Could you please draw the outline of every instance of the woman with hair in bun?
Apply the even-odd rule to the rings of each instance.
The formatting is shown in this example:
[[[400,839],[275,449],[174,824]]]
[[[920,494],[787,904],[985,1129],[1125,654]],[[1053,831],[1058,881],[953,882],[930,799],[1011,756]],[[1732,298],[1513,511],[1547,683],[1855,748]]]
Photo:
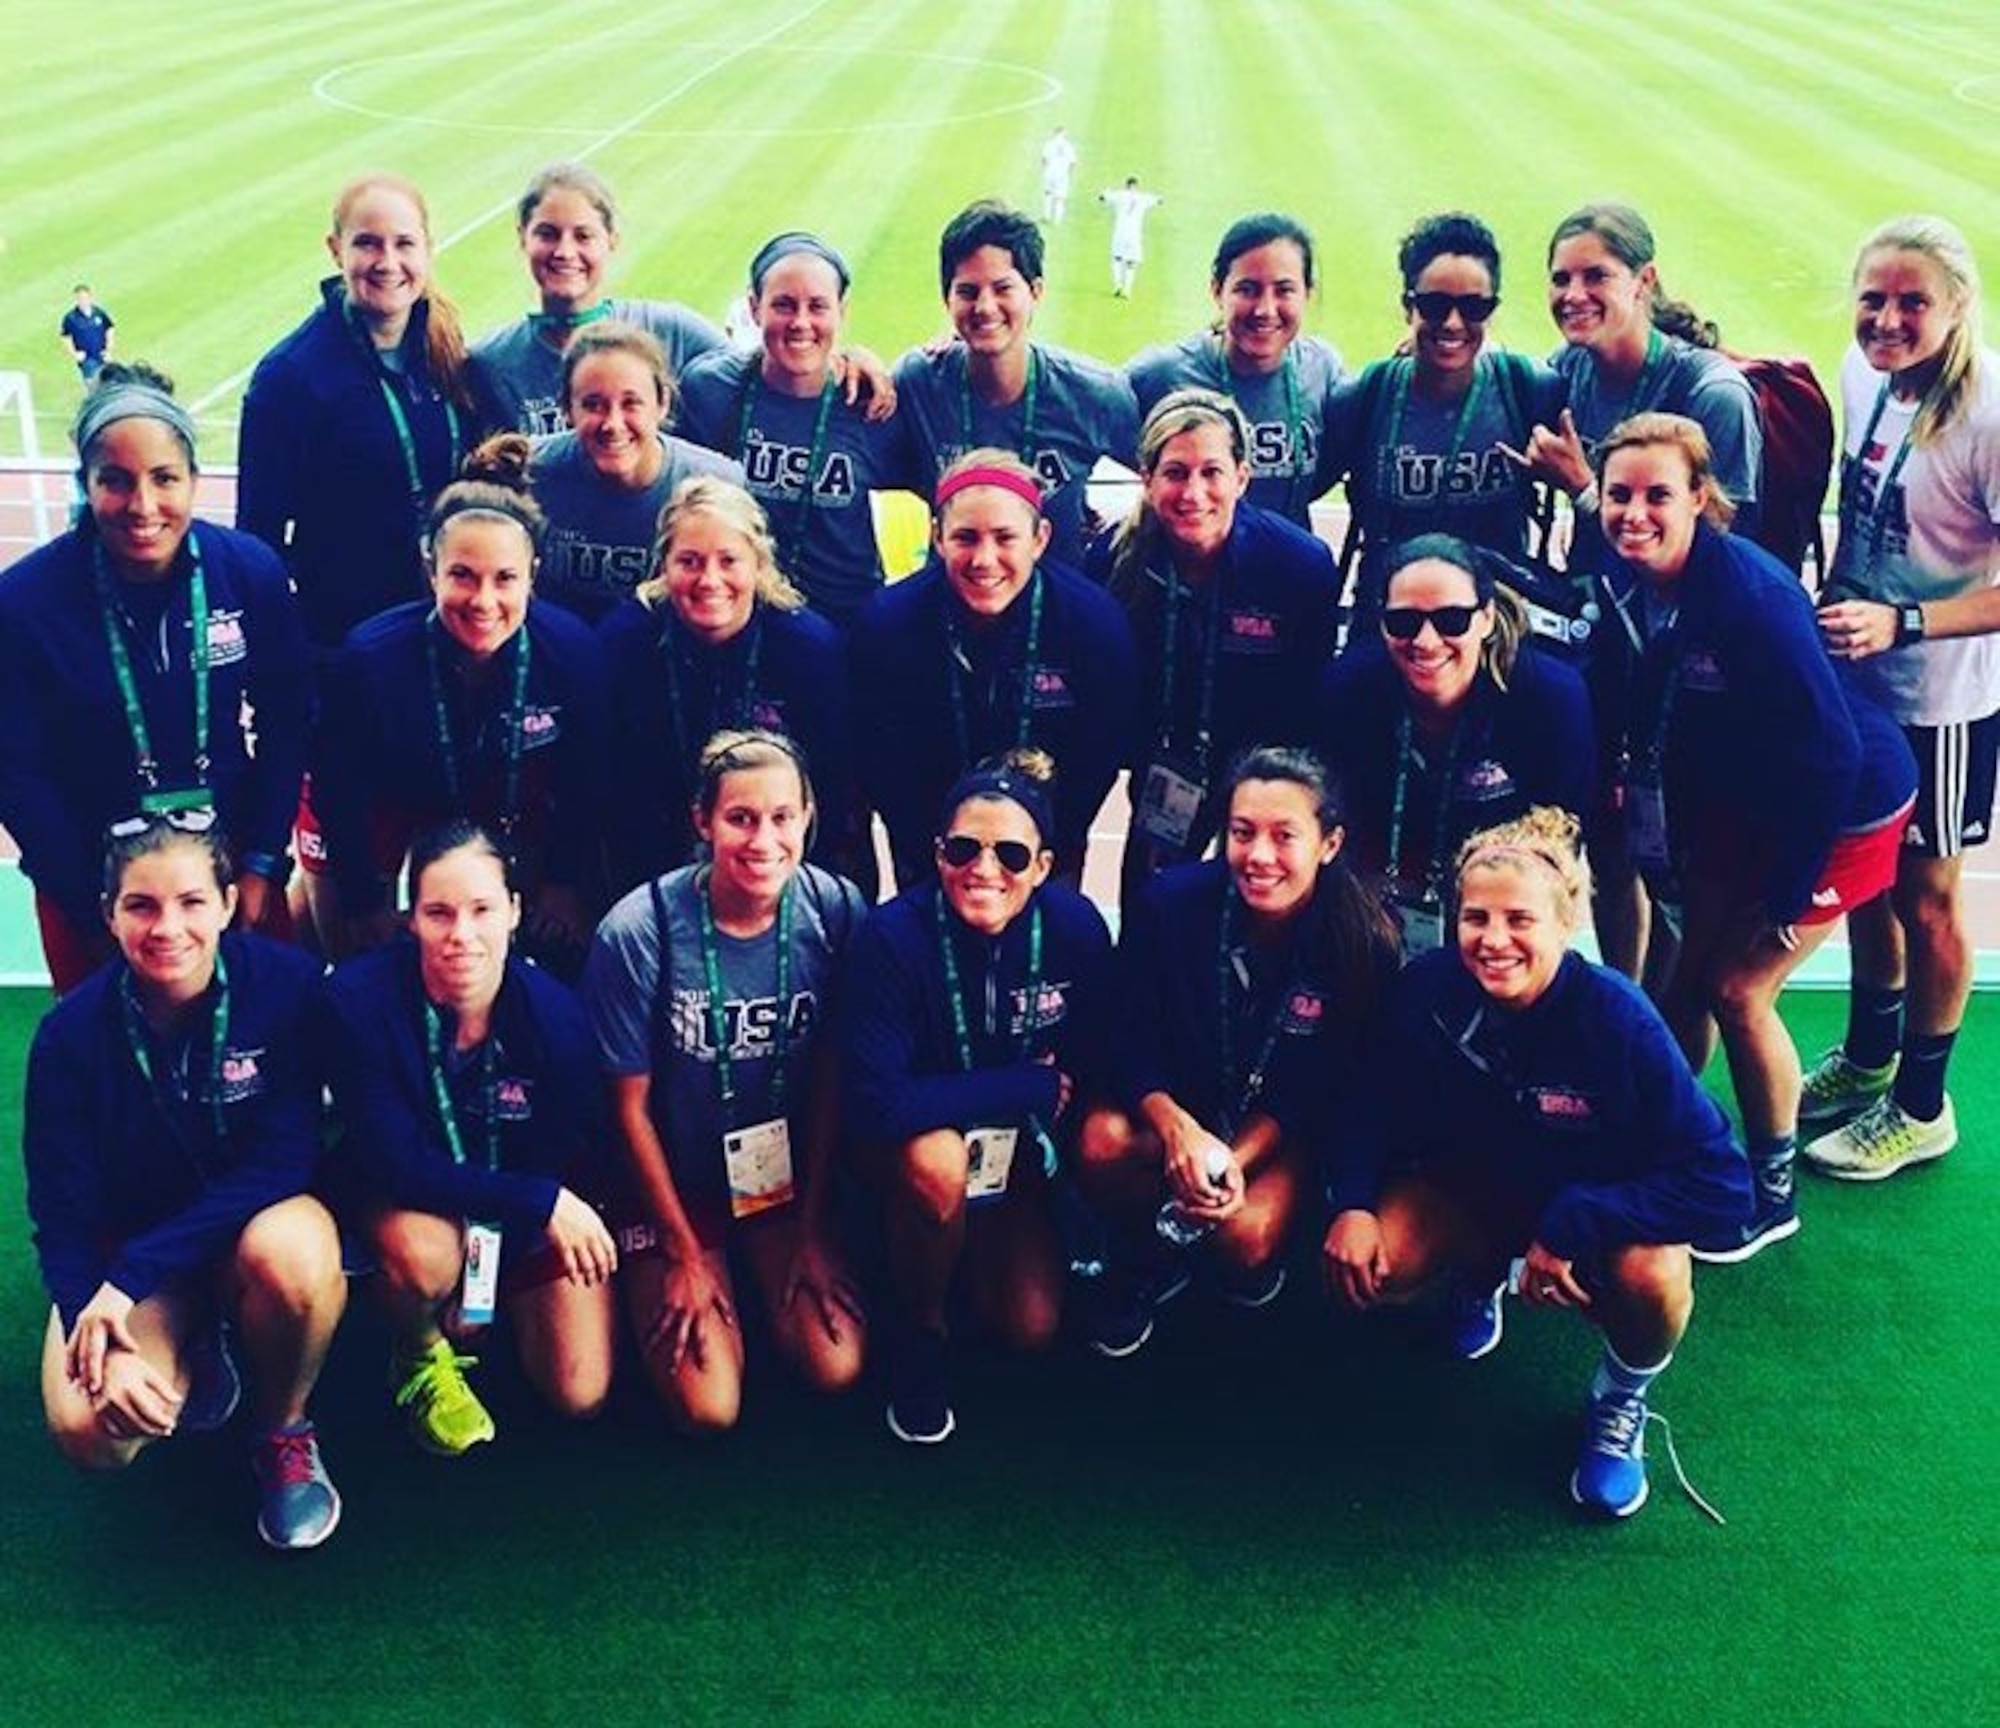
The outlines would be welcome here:
[[[376,1259],[375,1290],[391,1328],[393,1398],[416,1445],[443,1457],[495,1439],[496,1423],[465,1375],[478,1362],[459,1348],[504,1317],[531,1385],[563,1416],[593,1418],[608,1399],[614,1370],[616,1242],[589,1195],[603,1176],[601,1092],[588,1021],[572,990],[513,952],[522,911],[502,842],[476,823],[456,818],[418,837],[411,848],[408,936],[339,965],[324,985],[330,1091],[344,1131],[336,1180],[346,1221],[365,1237]]]
[[[396,928],[392,891],[413,837],[453,817],[477,820],[496,836],[526,897],[528,943],[543,959],[575,967],[589,933],[583,909],[599,819],[605,712],[603,656],[591,631],[563,609],[532,604],[538,552],[545,523],[526,485],[527,440],[505,434],[469,457],[465,477],[443,491],[431,511],[426,537],[432,598],[393,608],[352,631],[328,676],[314,741],[311,812],[323,845],[306,857],[321,937],[337,956],[387,940]]]
[[[1330,342],[1303,332],[1304,318],[1316,286],[1314,242],[1308,229],[1289,215],[1264,211],[1237,219],[1223,234],[1213,259],[1210,287],[1217,314],[1213,325],[1175,344],[1145,349],[1125,369],[1141,414],[1149,416],[1167,394],[1195,387],[1224,394],[1240,408],[1247,426],[1248,502],[1310,528],[1310,505],[1331,483],[1322,458],[1323,425],[1336,389],[1347,374],[1342,358]]]
[[[1601,1330],[1605,1348],[1590,1385],[1571,1495],[1588,1512],[1620,1519],[1638,1511],[1649,1493],[1643,1451],[1650,1386],[1669,1363],[1693,1312],[1690,1239],[1734,1229],[1750,1208],[1749,1172],[1719,1107],[1705,1094],[1658,1013],[1628,980],[1567,950],[1590,898],[1574,815],[1542,807],[1467,840],[1454,863],[1455,941],[1409,963],[1393,986],[1388,1058],[1375,1078],[1392,1130],[1390,1162],[1345,1157],[1331,1169],[1323,1270],[1335,1300],[1361,1310],[1408,1301],[1441,1284],[1450,1292],[1451,1346],[1466,1359],[1487,1356],[1501,1341],[1505,1292],[1532,1306],[1575,1310]]]
[[[187,810],[164,810],[116,824],[103,865],[103,912],[118,958],[61,1001],[39,1025],[28,1061],[22,1139],[37,1259],[50,1301],[40,1365],[47,1430],[66,1458],[85,1470],[121,1469],[158,1440],[222,1427],[247,1400],[260,1539],[275,1550],[311,1549],[331,1536],[342,1511],[306,1408],[347,1302],[339,1239],[331,1214],[309,1191],[321,1149],[321,1076],[311,1029],[320,967],[300,950],[230,927],[237,897],[226,837],[215,827],[190,828]]]
[[[762,340],[754,351],[718,351],[702,357],[682,376],[682,426],[690,437],[737,458],[772,527],[780,566],[817,612],[844,627],[883,584],[870,493],[922,484],[905,442],[906,427],[844,397],[838,346],[846,314],[850,275],[842,254],[814,234],[790,230],[767,241],[749,264],[749,306]]]
[[[1173,391],[1155,403],[1142,430],[1139,457],[1144,486],[1125,522],[1093,545],[1086,569],[1124,607],[1149,675],[1142,675],[1140,731],[1131,767],[1133,816],[1124,854],[1124,881],[1128,888],[1162,865],[1199,857],[1220,824],[1220,804],[1211,794],[1226,764],[1251,743],[1297,743],[1309,736],[1309,695],[1334,651],[1338,592],[1335,564],[1325,544],[1283,517],[1250,502],[1249,427],[1232,400],[1212,390],[1190,388]]]
[[[589,623],[597,623],[631,594],[655,567],[658,520],[683,481],[705,474],[741,485],[745,474],[738,463],[664,429],[674,400],[667,361],[658,341],[643,329],[616,320],[591,324],[572,338],[562,361],[563,401],[569,429],[534,442],[529,467],[535,496],[548,521],[537,596],[557,602]]]
[[[682,305],[659,301],[608,298],[605,291],[612,256],[622,241],[618,208],[609,186],[592,168],[576,162],[560,162],[538,169],[519,199],[516,209],[518,244],[540,301],[537,310],[480,339],[471,352],[470,373],[484,428],[550,436],[575,423],[570,416],[571,379],[567,367],[569,348],[579,334],[608,319],[646,332],[662,350],[666,377],[677,378],[698,355],[724,346],[724,335],[712,322]]]
[[[423,594],[427,580],[421,541],[431,499],[453,478],[474,428],[463,341],[455,310],[434,281],[429,214],[418,188],[394,175],[369,174],[349,182],[338,195],[326,244],[338,274],[322,283],[319,309],[260,359],[245,396],[239,439],[238,524],[281,553],[290,571],[316,659],[329,659],[347,632],[369,616]]]
[[[136,813],[205,812],[224,821],[243,845],[235,903],[244,925],[288,934],[285,889],[291,823],[304,766],[309,682],[300,612],[277,556],[253,536],[193,518],[198,479],[194,425],[163,374],[114,361],[85,396],[72,428],[85,507],[72,530],[20,560],[0,578],[0,819],[14,838],[35,893],[43,950],[59,995],[112,954],[99,904],[103,840],[109,823]]]
[[[1827,1129],[1805,1151],[1822,1173],[1871,1181],[1950,1152],[1958,1134],[1944,1079],[1974,981],[1974,951],[1963,887],[1966,851],[1989,840],[2000,745],[2000,355],[1981,340],[1981,275],[1963,233],[1937,216],[1893,218],[1867,236],[1858,251],[1852,279],[1854,340],[1840,373],[1845,426],[1839,547],[1820,617],[1822,638],[1842,667],[1853,702],[1877,704],[1900,724],[1919,765],[1919,793],[1890,894],[1849,919],[1854,978],[1846,1039],[1821,1059],[1805,1082],[1804,1121]]]
[[[1501,257],[1493,231],[1475,215],[1453,212],[1424,217],[1403,237],[1398,252],[1405,340],[1396,354],[1368,365],[1338,391],[1328,412],[1328,468],[1345,476],[1361,557],[1358,610],[1367,618],[1379,607],[1385,555],[1399,543],[1423,533],[1445,532],[1522,560],[1528,553],[1536,483],[1508,453],[1527,444],[1536,425],[1553,425],[1563,402],[1563,388],[1548,365],[1488,344],[1488,326],[1501,304]]]
[[[1044,558],[1052,538],[1041,486],[1026,465],[1003,450],[979,448],[952,462],[937,485],[933,513],[935,558],[921,573],[878,594],[849,634],[857,760],[867,799],[884,820],[900,886],[924,879],[938,800],[968,767],[1011,749],[1038,748],[1053,757],[1060,777],[1045,842],[1067,875],[1081,872],[1092,821],[1128,755],[1139,695],[1137,658],[1130,627],[1113,598],[1071,568]]]
[[[1313,734],[1343,788],[1350,864],[1378,889],[1400,926],[1405,956],[1448,944],[1449,873],[1465,836],[1542,803],[1582,814],[1591,807],[1597,761],[1588,695],[1578,672],[1536,648],[1516,597],[1496,580],[1499,556],[1453,535],[1425,534],[1387,550],[1378,561],[1386,581],[1374,641],[1354,645],[1328,667],[1320,687]]]
[[[854,885],[804,860],[815,813],[811,784],[796,744],[775,732],[720,731],[702,750],[695,815],[708,860],[672,870],[623,897],[598,929],[584,984],[625,1152],[635,1221],[621,1232],[626,1303],[654,1385],[680,1428],[703,1432],[732,1427],[740,1411],[745,1349],[737,1318],[739,1284],[754,1286],[781,1354],[817,1389],[836,1392],[853,1384],[861,1372],[866,1322],[837,1228],[838,1080],[830,1029],[851,938],[867,911]]]
[[[895,1318],[887,1425],[906,1444],[940,1444],[954,1431],[949,1308],[962,1273],[972,1312],[1009,1347],[1031,1351],[1051,1344],[1060,1322],[1067,1258],[1056,1214],[1054,1182],[1075,1107],[1100,1083],[1103,1032],[1109,1012],[1110,936],[1092,903],[1051,876],[1051,763],[1042,752],[1024,750],[967,771],[947,791],[933,834],[933,874],[875,911],[853,944],[841,1046],[850,1144],[883,1199]]]
[[[1594,453],[1615,426],[1637,414],[1656,411],[1686,416],[1700,425],[1708,441],[1716,480],[1737,506],[1736,532],[1751,524],[1761,467],[1762,437],[1755,397],[1744,374],[1719,351],[1717,327],[1661,288],[1654,234],[1638,211],[1622,203],[1597,203],[1575,210],[1556,226],[1548,251],[1548,305],[1566,345],[1552,358],[1567,402],[1553,425],[1538,425],[1515,457],[1536,477],[1565,492],[1574,507],[1567,568],[1585,582],[1615,570],[1617,560],[1600,525]],[[1586,818],[1595,883],[1594,925],[1607,962],[1630,976],[1662,979],[1672,964],[1672,933],[1663,930],[1654,964],[1647,964],[1651,918],[1636,866],[1625,852],[1618,813],[1603,807]],[[1607,760],[1599,777],[1601,794],[1615,796],[1618,764]],[[1617,735],[1613,717],[1598,713],[1600,743]]]
[[[661,514],[653,574],[599,628],[607,665],[611,717],[604,761],[606,786],[617,788],[603,815],[613,890],[619,894],[689,861],[697,836],[692,813],[703,780],[697,763],[705,741],[719,731],[750,728],[782,733],[797,744],[821,790],[821,840],[813,855],[845,855],[858,831],[847,678],[840,638],[832,626],[809,609],[779,568],[765,515],[752,495],[724,479],[697,478],[684,482]]]
[[[1162,872],[1128,902],[1120,941],[1112,1103],[1087,1115],[1077,1140],[1081,1184],[1114,1232],[1090,1322],[1091,1344],[1105,1356],[1128,1356],[1152,1334],[1154,1308],[1183,1289],[1192,1270],[1187,1255],[1168,1253],[1154,1234],[1155,1215],[1167,1220],[1227,1301],[1254,1310],[1276,1300],[1286,1280],[1285,1254],[1302,1207],[1310,1211],[1323,1163],[1337,1156],[1374,1156],[1380,1133],[1368,1081],[1380,1010],[1397,961],[1394,926],[1341,860],[1344,832],[1335,788],[1324,764],[1306,750],[1259,745],[1238,756],[1220,790],[1225,816],[1221,857]]]

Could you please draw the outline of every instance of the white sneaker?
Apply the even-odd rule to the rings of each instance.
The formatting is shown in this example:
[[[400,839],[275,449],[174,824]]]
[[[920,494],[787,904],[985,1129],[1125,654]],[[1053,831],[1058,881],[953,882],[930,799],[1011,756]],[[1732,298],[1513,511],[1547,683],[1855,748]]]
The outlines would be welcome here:
[[[1824,1174],[1845,1180],[1872,1181],[1886,1178],[1910,1165],[1939,1158],[1953,1149],[1958,1140],[1952,1103],[1947,1096],[1941,1115],[1928,1123],[1911,1117],[1890,1097],[1885,1096],[1839,1129],[1813,1140],[1803,1149],[1803,1156]]]

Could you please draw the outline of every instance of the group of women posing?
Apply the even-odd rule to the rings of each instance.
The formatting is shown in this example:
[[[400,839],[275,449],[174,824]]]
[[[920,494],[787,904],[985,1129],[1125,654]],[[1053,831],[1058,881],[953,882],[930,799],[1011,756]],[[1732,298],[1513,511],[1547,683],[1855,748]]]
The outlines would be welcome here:
[[[245,416],[243,531],[193,523],[194,429],[158,373],[110,368],[75,427],[87,508],[73,531],[0,578],[0,817],[21,843],[61,1000],[37,1038],[27,1097],[30,1201],[51,1296],[44,1397],[64,1450],[95,1465],[227,1415],[248,1367],[265,1540],[310,1547],[340,1512],[304,1408],[345,1296],[336,1218],[372,1261],[398,1349],[397,1398],[422,1444],[456,1453],[493,1436],[461,1346],[503,1316],[534,1386],[579,1416],[607,1397],[622,1305],[655,1389],[683,1428],[727,1427],[741,1400],[746,1279],[777,1349],[823,1389],[852,1384],[885,1317],[889,1426],[913,1443],[952,1432],[951,1335],[967,1311],[1020,1347],[1055,1334],[1081,1229],[1104,1264],[1082,1324],[1104,1354],[1131,1352],[1191,1273],[1243,1307],[1268,1303],[1322,1194],[1326,1280],[1357,1308],[1441,1290],[1455,1348],[1496,1344],[1509,1260],[1522,1300],[1585,1308],[1606,1336],[1574,1491],[1620,1516],[1644,1499],[1645,1392],[1688,1320],[1691,1256],[1739,1260],[1798,1228],[1791,1176],[1801,1118],[1830,1126],[1806,1155],[1831,1174],[1874,1178],[1951,1148],[1943,1070],[1970,978],[1957,879],[1992,807],[2000,413],[1971,258],[1941,222],[1890,224],[1859,254],[1840,550],[1822,605],[1728,522],[1754,503],[1757,425],[1746,387],[1660,289],[1645,224],[1618,205],[1578,211],[1550,248],[1550,302],[1566,344],[1551,369],[1484,350],[1500,258],[1472,218],[1423,222],[1402,248],[1408,353],[1352,380],[1299,330],[1312,242],[1282,217],[1237,223],[1216,260],[1217,332],[1134,363],[1133,385],[1027,336],[1042,282],[1034,224],[981,204],[946,229],[940,275],[958,340],[895,368],[837,345],[847,266],[812,235],[780,235],[751,266],[763,357],[728,356],[681,310],[600,296],[616,213],[592,175],[542,176],[520,213],[543,310],[464,357],[413,188],[373,178],[342,195],[323,307],[260,366]],[[1516,593],[1534,475],[1574,498],[1569,574],[1601,619],[1582,670],[1527,629]],[[1851,909],[1860,979],[1846,1045],[1804,1075],[1774,1005],[1797,962]],[[931,566],[880,595],[854,502],[898,482],[932,495]],[[1095,813],[1121,769],[1133,788],[1120,946],[1075,886]],[[1362,525],[1361,625],[1336,656],[1340,578],[1303,507],[1344,472]],[[1135,454],[1143,484],[1131,514],[1072,563],[1086,457]],[[1579,834],[1602,878],[1595,916],[1609,959],[1636,973],[1651,909],[1659,1003],[1565,950],[1588,896]],[[1742,1104],[1748,1160],[1692,1077],[1719,1031]],[[866,821],[881,814],[899,894],[872,911]],[[470,441],[504,403],[549,440]],[[328,980],[287,943],[296,912],[335,968]],[[683,366],[687,417],[716,450],[666,432]],[[323,1080],[343,1138],[317,1158]],[[283,893],[294,825],[306,884]]]

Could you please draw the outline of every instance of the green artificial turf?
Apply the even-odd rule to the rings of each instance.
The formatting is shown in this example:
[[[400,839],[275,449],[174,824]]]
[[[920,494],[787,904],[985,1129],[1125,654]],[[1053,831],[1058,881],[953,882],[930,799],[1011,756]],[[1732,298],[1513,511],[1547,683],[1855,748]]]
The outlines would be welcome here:
[[[1696,1324],[1657,1394],[1693,1479],[1729,1519],[1717,1529],[1676,1491],[1655,1429],[1652,1503],[1623,1527],[1579,1523],[1564,1490],[1593,1342],[1575,1321],[1512,1311],[1503,1349],[1475,1366],[1439,1360],[1409,1322],[1334,1322],[1301,1281],[1264,1317],[1221,1312],[1191,1291],[1136,1359],[1101,1363],[1071,1343],[1039,1363],[969,1353],[957,1396],[961,1433],[936,1453],[897,1446],[882,1427],[878,1389],[829,1405],[757,1371],[742,1431],[716,1445],[670,1438],[629,1383],[594,1430],[570,1430],[536,1410],[498,1353],[480,1370],[502,1424],[499,1443],[456,1463],[417,1454],[387,1410],[380,1322],[356,1302],[317,1408],[347,1515],[325,1550],[280,1558],[257,1548],[243,1459],[232,1437],[171,1444],[119,1479],[76,1478],[41,1437],[34,1384],[40,1298],[23,1230],[0,1257],[0,1461],[2,1718],[37,1723],[577,1722],[768,1723],[1976,1723],[2000,1712],[1993,1615],[2000,1588],[1987,1454],[1999,1414],[1988,1354],[2000,1317],[1990,1270],[2000,1249],[2000,1188],[1982,1131],[2000,1105],[1993,1002],[1979,999],[1952,1085],[1967,1144],[1940,1165],[1870,1189],[1809,1181],[1803,1233],[1744,1267],[1702,1271]],[[0,996],[0,1101],[14,1138],[19,1057],[39,996]],[[1837,997],[1792,1005],[1807,1045],[1838,1033]],[[20,1218],[19,1169],[8,1167],[0,1207]]]

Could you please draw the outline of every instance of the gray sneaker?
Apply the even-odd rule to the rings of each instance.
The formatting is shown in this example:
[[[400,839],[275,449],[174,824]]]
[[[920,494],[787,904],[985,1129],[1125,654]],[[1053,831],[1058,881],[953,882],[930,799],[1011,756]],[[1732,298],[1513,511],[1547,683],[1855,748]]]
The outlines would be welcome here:
[[[1899,1057],[1894,1057],[1884,1066],[1869,1069],[1853,1063],[1838,1045],[1822,1054],[1804,1076],[1799,1113],[1801,1125],[1835,1124],[1857,1114],[1889,1091],[1899,1068]]]
[[[257,1531],[265,1545],[278,1550],[302,1550],[318,1546],[332,1534],[339,1521],[343,1504],[319,1453],[315,1428],[309,1421],[295,1427],[273,1431],[254,1444],[251,1463],[261,1495]]]

